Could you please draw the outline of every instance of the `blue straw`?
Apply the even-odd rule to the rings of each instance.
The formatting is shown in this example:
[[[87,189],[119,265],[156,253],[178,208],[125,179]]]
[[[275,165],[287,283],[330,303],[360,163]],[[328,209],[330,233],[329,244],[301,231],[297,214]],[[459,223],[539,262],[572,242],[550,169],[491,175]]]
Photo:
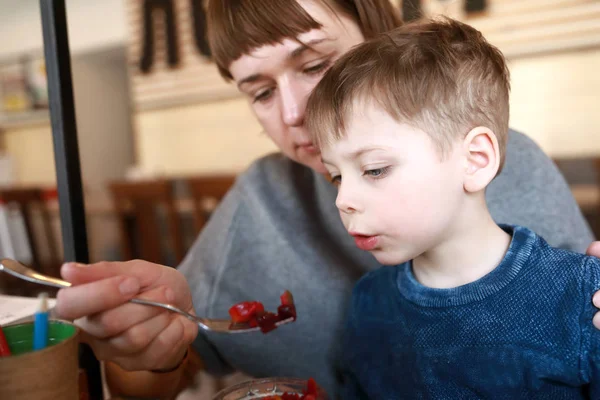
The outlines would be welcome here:
[[[39,296],[40,301],[40,305],[38,310],[34,316],[34,327],[33,346],[33,350],[40,350],[46,348],[48,344],[48,311],[47,294],[42,292]]]

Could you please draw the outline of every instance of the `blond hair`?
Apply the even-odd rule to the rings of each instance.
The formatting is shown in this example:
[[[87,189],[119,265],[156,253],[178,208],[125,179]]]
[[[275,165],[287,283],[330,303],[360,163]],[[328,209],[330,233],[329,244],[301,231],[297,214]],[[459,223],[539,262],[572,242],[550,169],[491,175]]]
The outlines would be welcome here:
[[[371,101],[399,122],[408,124],[429,134],[442,154],[448,150],[454,139],[465,135],[476,126],[484,126],[492,130],[496,136],[499,144],[502,167],[508,132],[509,108],[509,73],[504,57],[498,49],[488,43],[480,32],[468,25],[448,18],[426,20],[408,24],[360,44],[340,58],[326,73],[309,98],[305,121],[316,145],[322,146],[343,137],[347,127],[347,119],[354,110],[356,101]]]

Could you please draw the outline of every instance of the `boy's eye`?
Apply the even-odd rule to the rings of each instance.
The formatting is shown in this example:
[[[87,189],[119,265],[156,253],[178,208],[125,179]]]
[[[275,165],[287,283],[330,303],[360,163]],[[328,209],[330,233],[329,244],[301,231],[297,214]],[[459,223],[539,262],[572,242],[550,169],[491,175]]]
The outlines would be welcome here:
[[[364,171],[364,175],[374,178],[381,178],[385,176],[389,171],[389,167],[383,167],[381,168],[372,169]]]
[[[331,175],[330,181],[335,185],[338,186],[341,184],[341,175]]]

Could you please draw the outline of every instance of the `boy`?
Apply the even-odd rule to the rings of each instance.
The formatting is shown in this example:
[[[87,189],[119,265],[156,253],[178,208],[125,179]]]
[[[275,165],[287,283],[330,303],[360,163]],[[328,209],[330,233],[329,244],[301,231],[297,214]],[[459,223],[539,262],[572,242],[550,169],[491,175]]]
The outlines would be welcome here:
[[[484,190],[502,168],[509,121],[509,74],[503,55],[470,26],[448,19],[406,25],[356,47],[328,71],[309,99],[306,123],[322,153],[323,161],[339,191],[336,201],[343,223],[358,247],[372,253],[380,263],[388,265],[363,277],[354,289],[346,331],[342,342],[343,398],[400,399],[544,398],[549,399],[585,398],[600,399],[600,334],[590,322],[596,310],[589,299],[600,286],[600,260],[549,247],[543,239],[523,226],[498,226],[488,212]]]

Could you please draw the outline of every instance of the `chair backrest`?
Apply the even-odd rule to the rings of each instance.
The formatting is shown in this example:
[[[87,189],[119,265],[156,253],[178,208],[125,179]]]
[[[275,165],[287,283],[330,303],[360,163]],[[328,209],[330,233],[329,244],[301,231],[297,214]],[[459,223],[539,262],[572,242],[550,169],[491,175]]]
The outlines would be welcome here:
[[[122,239],[121,246],[124,259],[141,258],[148,261],[164,264],[176,265],[183,259],[183,252],[181,226],[175,203],[172,181],[164,180],[155,181],[127,182],[112,182],[109,186],[116,212],[119,218],[119,222]]]
[[[0,199],[5,207],[16,207],[19,212],[17,217],[22,219],[22,224],[28,244],[30,256],[30,260],[17,260],[26,264],[43,274],[58,277],[60,273],[60,262],[58,256],[57,241],[52,227],[51,218],[45,203],[44,189],[38,188],[2,188],[0,192]],[[19,280],[5,279],[7,287],[3,289],[11,294],[32,295],[38,288]]]
[[[44,273],[54,276],[58,276],[58,254],[55,236],[51,224],[50,215],[45,205],[44,191],[40,188],[10,188],[6,189],[0,189],[0,199],[7,204],[16,205],[20,211],[23,219],[28,239],[31,246],[32,260],[33,267],[37,268]],[[34,228],[34,219],[38,214],[41,218],[41,226],[43,230],[39,236]],[[47,253],[47,257],[42,257],[43,250],[40,235],[45,238],[45,244]]]
[[[206,223],[212,212],[233,185],[236,179],[236,175],[215,175],[211,176],[199,176],[187,178],[185,182],[193,199],[194,204],[193,211],[196,231],[200,232]]]
[[[569,185],[585,217],[593,231],[596,237],[600,237],[600,157],[594,157],[585,156],[581,157],[561,158],[553,159],[558,168],[565,178]]]

